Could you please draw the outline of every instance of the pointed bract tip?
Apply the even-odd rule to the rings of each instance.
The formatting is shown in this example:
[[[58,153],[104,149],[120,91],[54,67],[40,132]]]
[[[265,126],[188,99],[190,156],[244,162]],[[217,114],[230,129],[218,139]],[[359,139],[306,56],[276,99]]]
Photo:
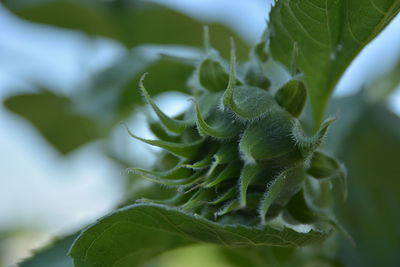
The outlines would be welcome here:
[[[235,77],[235,72],[236,56],[235,45],[233,37],[230,37],[230,73],[228,85],[222,97],[222,103],[224,107],[226,106],[230,106],[232,101],[233,96],[233,92],[236,78]]]
[[[143,87],[143,83],[145,78],[149,73],[150,72],[145,72],[145,74],[144,72],[140,78],[139,82],[139,86]]]

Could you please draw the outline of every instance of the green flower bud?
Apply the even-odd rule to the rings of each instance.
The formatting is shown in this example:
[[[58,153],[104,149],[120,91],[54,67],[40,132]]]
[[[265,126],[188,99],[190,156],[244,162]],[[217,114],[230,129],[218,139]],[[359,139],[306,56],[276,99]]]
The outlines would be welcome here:
[[[221,91],[226,89],[229,80],[229,76],[222,64],[218,61],[211,58],[206,58],[201,64],[199,68],[199,81],[201,85],[206,89],[211,92],[216,92]]]
[[[294,116],[297,117],[300,115],[305,105],[307,96],[306,93],[306,89],[304,83],[301,81],[295,80],[291,80],[282,87],[276,92],[275,97],[276,101],[290,113]]]
[[[148,140],[129,133],[133,137],[151,145],[163,148],[172,156],[161,155],[154,170],[132,169],[136,173],[153,182],[167,186],[176,188],[176,196],[170,199],[155,202],[177,207],[186,212],[195,213],[209,219],[227,223],[240,221],[249,224],[267,223],[269,219],[287,211],[297,220],[306,222],[323,217],[314,217],[307,202],[302,198],[304,194],[305,181],[318,181],[332,177],[340,176],[343,169],[337,161],[316,150],[322,143],[329,126],[334,120],[327,120],[313,136],[305,136],[300,122],[296,117],[302,112],[306,98],[305,85],[301,82],[294,80],[286,84],[273,96],[256,79],[252,79],[250,74],[244,79],[244,83],[240,84],[235,76],[235,52],[233,40],[231,44],[230,75],[227,74],[222,64],[210,57],[204,60],[198,67],[200,85],[208,90],[198,90],[196,95],[192,97],[193,105],[177,118],[169,117],[159,109],[151,99],[141,80],[139,86],[144,96],[157,115],[159,121],[150,123],[150,129],[159,140]],[[206,43],[209,50],[211,45],[208,39]]]

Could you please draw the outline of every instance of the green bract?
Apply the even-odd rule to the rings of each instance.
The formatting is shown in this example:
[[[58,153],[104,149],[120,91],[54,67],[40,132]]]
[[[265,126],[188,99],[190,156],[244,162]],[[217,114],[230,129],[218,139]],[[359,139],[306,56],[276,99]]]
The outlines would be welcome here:
[[[299,117],[306,103],[306,85],[300,80],[292,79],[274,93],[269,90],[270,81],[263,74],[260,63],[270,60],[266,51],[264,43],[260,43],[253,52],[256,60],[248,66],[244,76],[236,75],[235,46],[231,39],[230,73],[228,73],[223,61],[211,46],[206,28],[205,46],[207,54],[204,60],[198,64],[197,74],[198,88],[194,88],[192,100],[193,104],[188,110],[175,118],[169,117],[158,108],[143,85],[144,74],[139,85],[144,96],[160,120],[150,124],[150,128],[160,140],[146,140],[129,132],[131,136],[146,143],[163,148],[169,153],[161,154],[154,170],[132,169],[147,179],[160,184],[176,187],[176,194],[172,199],[162,200],[141,199],[144,201],[168,205],[187,213],[199,215],[204,218],[222,223],[239,223],[253,226],[266,223],[271,219],[281,214],[303,223],[333,221],[328,208],[312,202],[331,178],[340,178],[345,182],[345,173],[342,166],[334,159],[317,150],[321,144],[333,119],[326,120],[317,132],[312,135],[304,133]],[[176,157],[175,166],[165,165],[164,159],[172,154]],[[315,191],[306,190],[305,185],[312,183]]]

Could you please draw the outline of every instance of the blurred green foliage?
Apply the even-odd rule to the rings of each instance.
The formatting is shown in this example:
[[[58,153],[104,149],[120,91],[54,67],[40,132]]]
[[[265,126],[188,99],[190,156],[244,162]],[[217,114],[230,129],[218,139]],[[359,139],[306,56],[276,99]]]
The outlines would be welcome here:
[[[68,251],[71,244],[76,238],[78,234],[75,234],[64,237],[56,239],[45,247],[39,250],[34,252],[35,257],[24,261],[18,266],[22,267],[36,267],[40,266],[63,267],[72,267],[73,263],[71,258],[67,256]]]
[[[56,95],[49,91],[43,89],[42,93],[36,94],[22,94],[8,98],[4,103],[8,109],[23,117],[28,119],[53,146],[57,147],[62,154],[66,154],[70,152],[74,149],[96,138],[104,137],[105,129],[100,121],[96,121],[89,117],[75,112],[72,102],[69,98]]]
[[[399,205],[400,201],[400,117],[389,111],[383,104],[367,105],[364,110],[353,124],[349,133],[345,139],[340,153],[348,169],[349,181],[349,200],[338,208],[342,221],[353,236],[357,244],[356,248],[350,246],[343,241],[338,254],[349,266],[397,266],[400,259],[400,231],[399,227],[400,221]]]
[[[140,44],[177,44],[195,46],[202,44],[203,23],[197,21],[187,16],[157,4],[140,1],[120,0],[116,1],[76,0],[43,0],[37,1],[15,0],[4,0],[4,4],[20,17],[34,22],[57,26],[64,28],[78,30],[92,36],[101,36],[110,38],[122,42],[128,49]],[[211,35],[215,48],[219,50],[225,58],[229,56],[229,36],[237,36],[232,31],[221,25],[210,25],[212,30]],[[237,47],[239,58],[247,57],[248,47],[238,38]]]
[[[149,92],[153,95],[172,90],[185,92],[186,88],[186,81],[193,70],[193,66],[165,59],[169,57],[147,58],[141,49],[135,49],[126,57],[121,57],[117,62],[93,76],[93,85],[89,88],[83,88],[69,99],[65,96],[52,95],[53,98],[62,98],[65,103],[59,105],[52,103],[54,99],[47,95],[14,96],[5,102],[7,108],[29,120],[57,150],[65,154],[87,142],[107,135],[113,124],[118,123],[131,113],[135,104],[143,103],[137,86],[140,74],[146,69],[152,76],[148,83]],[[194,46],[202,45],[203,24],[177,12],[159,5],[134,1],[76,1],[72,0],[62,1],[20,1],[4,1],[5,6],[18,16],[31,21],[80,31],[89,35],[107,37],[123,43],[126,47],[131,48],[140,44],[176,44]],[[211,25],[211,35],[213,39],[213,45],[227,56],[229,49],[229,36],[236,36],[231,30],[221,25]],[[63,122],[63,128],[69,128],[67,132],[55,134],[49,133],[60,127],[50,118],[53,114],[62,114],[62,121],[72,123],[68,126]],[[248,46],[237,37],[238,54],[242,58],[248,55]],[[83,133],[71,129],[80,129],[81,124],[76,117],[85,117],[87,123]],[[66,108],[66,105],[72,106],[86,105],[90,102],[89,117],[86,111],[87,107],[79,109]],[[46,115],[42,120],[33,113]],[[98,124],[106,127],[98,128],[92,126]],[[27,105],[23,104],[28,98],[31,103]],[[28,109],[34,105],[35,113]],[[67,135],[70,140],[62,137]]]

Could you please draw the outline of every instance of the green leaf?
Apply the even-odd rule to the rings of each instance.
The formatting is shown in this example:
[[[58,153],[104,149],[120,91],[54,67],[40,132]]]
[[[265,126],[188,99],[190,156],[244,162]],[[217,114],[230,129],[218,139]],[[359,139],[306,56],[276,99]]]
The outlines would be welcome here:
[[[10,97],[5,100],[4,104],[7,109],[21,116],[31,122],[49,142],[53,145],[63,154],[67,154],[82,145],[99,138],[104,137],[105,133],[104,125],[87,116],[74,112],[72,102],[69,98],[57,95],[45,90],[40,93],[36,93],[22,94]]]
[[[126,47],[130,48],[142,43],[171,44],[180,44],[192,46],[199,46],[202,44],[203,28],[204,23],[196,21],[187,16],[158,4],[150,3],[146,3],[139,1],[90,1],[68,0],[29,1],[23,0],[6,0],[4,5],[17,15],[25,19],[35,22],[52,25],[64,28],[79,30],[84,32],[92,36],[101,36],[117,40],[123,43]],[[223,57],[228,54],[228,40],[230,36],[236,36],[232,31],[223,26],[217,24],[215,25],[210,25],[210,29],[213,45],[217,49],[222,52]],[[248,51],[248,46],[241,41],[238,44],[239,51],[242,58],[246,58]]]
[[[118,98],[126,83],[134,77],[136,77],[152,62],[141,55],[140,49],[135,49],[128,55],[109,68],[97,74],[94,79],[93,84],[93,90],[87,92],[81,91],[69,97],[60,96],[45,89],[41,93],[33,94],[21,94],[10,97],[5,100],[5,106],[10,110],[30,121],[48,141],[51,144],[61,153],[66,154],[86,143],[95,139],[106,136],[118,114],[121,107]],[[130,88],[136,95],[130,102],[138,103],[141,99],[139,91],[137,88],[138,80],[135,79],[135,89]],[[130,113],[132,108],[130,104]]]
[[[166,250],[194,242],[207,242],[214,243],[229,247],[264,246],[279,246],[294,247],[317,243],[325,239],[329,233],[312,230],[304,232],[297,232],[285,226],[278,230],[267,225],[260,228],[251,228],[240,225],[222,225],[163,206],[138,204],[121,209],[103,218],[83,231],[75,242],[70,251],[76,267],[136,266]]]
[[[205,267],[203,266],[212,267],[265,267],[265,265],[251,265],[250,263],[257,262],[252,260],[251,256],[254,256],[254,253],[250,254],[251,249],[247,249],[240,253],[241,249],[235,249],[229,256],[224,254],[230,249],[213,244],[206,244],[202,243],[198,244],[176,249],[163,254],[145,265],[147,267],[153,266],[154,267],[183,267],[187,266],[194,267]],[[238,265],[237,261],[241,259],[242,263],[246,263],[248,264]]]
[[[17,15],[28,20],[44,24],[48,24],[69,29],[78,29],[92,35],[98,35],[115,39],[121,39],[122,35],[121,31],[118,27],[118,23],[113,20],[114,15],[110,12],[112,7],[111,5],[106,5],[98,3],[94,1],[77,1],[61,0],[35,1],[35,2],[23,0],[12,1],[4,0],[4,5],[9,8]],[[61,12],[65,15],[60,17]]]
[[[281,62],[290,70],[292,62],[292,53],[295,42],[298,48],[296,60],[296,65],[305,75],[309,91],[310,99],[316,125],[318,127],[324,116],[325,107],[330,95],[338,81],[350,63],[361,50],[366,45],[385,28],[385,27],[398,13],[400,9],[400,2],[396,0],[333,0],[325,1],[279,0],[271,10],[269,22],[270,40],[270,49],[273,57]]]
[[[25,260],[18,264],[19,267],[40,267],[44,266],[59,267],[73,267],[73,261],[71,257],[67,255],[70,248],[73,242],[76,238],[78,234],[73,234],[53,241],[52,243],[41,249],[35,252],[33,256]]]

